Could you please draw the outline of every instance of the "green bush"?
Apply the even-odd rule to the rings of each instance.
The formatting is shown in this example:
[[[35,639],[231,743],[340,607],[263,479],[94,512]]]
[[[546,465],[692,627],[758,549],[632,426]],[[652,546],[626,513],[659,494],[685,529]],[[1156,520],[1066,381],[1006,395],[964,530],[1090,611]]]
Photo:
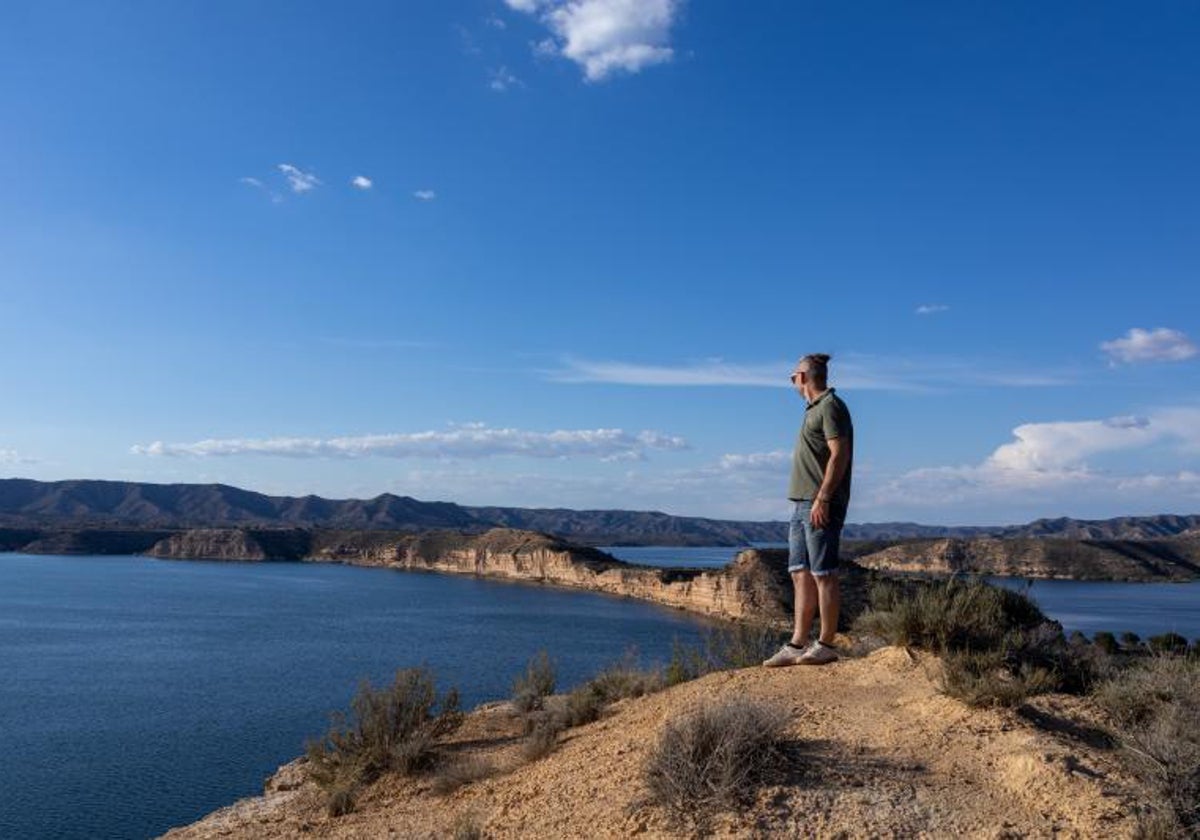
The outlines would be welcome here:
[[[933,581],[913,580],[876,582],[869,591],[869,609],[854,623],[857,632],[897,645],[921,647],[940,654],[943,659],[942,690],[973,705],[1017,705],[1030,695],[1052,691],[1085,692],[1111,671],[1110,659],[1102,647],[1089,643],[1081,633],[1064,638],[1060,625],[1047,621],[1038,606],[1025,595],[978,581]]]
[[[513,707],[519,712],[525,713],[542,709],[546,697],[554,693],[556,685],[556,666],[544,649],[534,656],[527,665],[525,672],[514,680],[512,700]]]
[[[883,581],[873,584],[868,592],[869,608],[856,621],[854,627],[858,632],[879,637],[893,645],[921,647],[935,652],[997,649],[1006,635],[1015,630],[1031,630],[1047,621],[1034,602],[1022,594],[978,581],[913,581]]]
[[[1059,684],[1058,677],[1050,670],[1027,663],[1019,663],[1013,668],[1003,651],[978,652],[951,652],[943,655],[941,682],[941,690],[948,695],[957,698],[974,707],[1017,706],[1024,702],[1029,696],[1055,690]]]
[[[702,824],[712,812],[735,807],[752,795],[755,787],[768,781],[786,766],[785,732],[788,716],[782,709],[756,704],[740,698],[704,707],[668,724],[662,731],[650,754],[644,770],[644,777],[652,801],[664,808],[673,822]]]
[[[1159,793],[1163,806],[1147,821],[1147,825],[1177,825],[1177,836],[1200,836],[1200,660],[1176,656],[1158,655],[1133,665],[1097,688],[1094,696],[1112,721],[1112,736],[1121,746],[1131,768],[1149,785]]]
[[[1120,649],[1118,642],[1113,633],[1105,631],[1101,631],[1094,634],[1093,639],[1094,644],[1106,653],[1110,655],[1118,653]]]
[[[334,713],[332,727],[324,737],[306,743],[307,775],[329,794],[329,811],[344,813],[352,808],[356,790],[387,772],[413,773],[431,767],[435,756],[437,740],[457,728],[461,722],[457,690],[451,689],[439,697],[431,671],[423,667],[398,670],[390,687],[376,690],[364,680],[352,700],[349,718],[341,713]]]

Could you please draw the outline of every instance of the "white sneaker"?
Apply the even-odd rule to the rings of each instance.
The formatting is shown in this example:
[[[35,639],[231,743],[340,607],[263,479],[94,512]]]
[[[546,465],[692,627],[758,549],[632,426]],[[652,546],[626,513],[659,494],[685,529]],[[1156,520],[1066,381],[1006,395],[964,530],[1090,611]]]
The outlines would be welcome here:
[[[782,646],[775,654],[761,664],[765,667],[779,667],[800,664],[813,646],[812,644],[802,647],[795,646],[789,641]]]
[[[811,644],[800,656],[797,664],[808,665],[822,665],[831,663],[837,661],[839,657],[833,647],[822,643],[818,641]]]

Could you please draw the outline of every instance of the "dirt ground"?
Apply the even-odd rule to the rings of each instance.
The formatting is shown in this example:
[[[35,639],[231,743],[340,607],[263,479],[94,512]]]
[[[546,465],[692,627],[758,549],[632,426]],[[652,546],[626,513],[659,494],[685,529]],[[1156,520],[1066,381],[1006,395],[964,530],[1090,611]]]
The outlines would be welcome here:
[[[192,825],[170,831],[167,838],[428,838],[481,836],[491,838],[688,837],[695,830],[671,824],[663,810],[649,802],[642,775],[648,753],[663,725],[691,708],[735,697],[757,700],[789,711],[792,767],[737,812],[718,816],[707,829],[715,837],[826,837],[1115,838],[1132,836],[1135,816],[1132,808],[1142,795],[1088,725],[1088,705],[1077,698],[1046,696],[1021,712],[971,709],[936,690],[937,659],[886,647],[867,656],[819,668],[748,669],[714,674],[654,695],[617,703],[598,722],[566,732],[557,751],[532,763],[521,759],[522,724],[502,702],[475,711],[453,738],[452,753],[494,773],[447,793],[430,778],[385,777],[363,793],[354,812],[334,819],[326,814],[321,792],[304,780],[300,761],[282,767],[263,796],[243,800]]]

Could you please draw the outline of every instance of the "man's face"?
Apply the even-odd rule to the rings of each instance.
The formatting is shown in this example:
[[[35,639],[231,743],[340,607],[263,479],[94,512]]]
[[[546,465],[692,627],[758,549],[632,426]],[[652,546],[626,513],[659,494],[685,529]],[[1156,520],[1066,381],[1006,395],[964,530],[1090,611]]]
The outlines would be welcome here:
[[[790,377],[794,387],[800,395],[804,396],[804,387],[808,377],[807,367],[801,363],[796,368]]]

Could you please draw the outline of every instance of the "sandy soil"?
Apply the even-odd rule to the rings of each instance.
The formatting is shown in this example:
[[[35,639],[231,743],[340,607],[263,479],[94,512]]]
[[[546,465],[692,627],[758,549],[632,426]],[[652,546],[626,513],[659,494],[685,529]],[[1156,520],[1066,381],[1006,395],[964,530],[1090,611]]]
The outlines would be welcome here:
[[[225,837],[447,838],[471,826],[490,838],[687,837],[688,831],[671,825],[663,811],[650,803],[640,776],[649,750],[663,724],[687,710],[732,696],[754,699],[789,710],[796,765],[776,784],[760,789],[750,807],[718,817],[709,828],[716,837],[827,837],[1118,838],[1132,835],[1138,790],[1091,735],[1086,704],[1074,698],[1044,697],[1024,713],[973,710],[936,691],[937,660],[887,648],[821,668],[750,669],[714,674],[655,695],[617,703],[601,721],[569,731],[555,753],[530,764],[520,759],[521,725],[503,702],[479,708],[453,739],[457,757],[493,766],[497,774],[438,794],[432,779],[384,778],[360,796],[356,812],[336,819],[326,815],[320,791],[304,780],[300,762],[287,765],[269,782],[266,795],[244,800],[166,835],[173,840]]]

